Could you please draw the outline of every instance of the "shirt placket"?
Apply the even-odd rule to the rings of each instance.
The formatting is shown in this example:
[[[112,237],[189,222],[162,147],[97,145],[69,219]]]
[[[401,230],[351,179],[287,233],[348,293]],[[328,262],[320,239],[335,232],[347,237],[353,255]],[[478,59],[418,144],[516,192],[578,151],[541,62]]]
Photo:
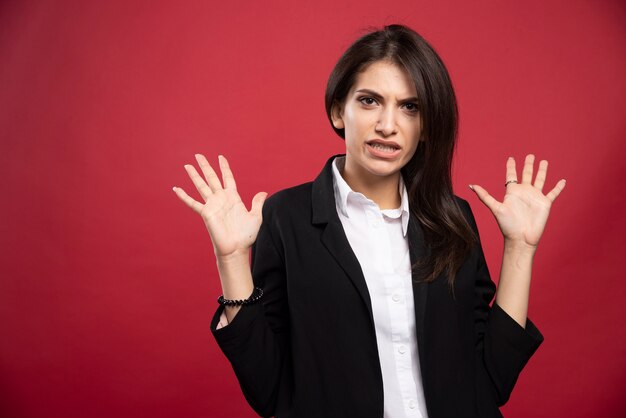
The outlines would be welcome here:
[[[411,336],[410,329],[406,326],[408,322],[407,297],[405,282],[411,280],[410,272],[403,274],[399,272],[404,269],[397,269],[390,264],[389,268],[384,277],[384,282],[386,289],[390,321],[394,357],[403,405],[407,417],[421,417],[421,413],[417,407],[417,394],[411,390],[415,385],[413,374],[413,362],[410,341]],[[386,258],[392,259],[390,238],[389,233],[385,227],[386,236],[385,245]]]
[[[392,263],[389,251],[389,242],[382,214],[372,205],[368,205],[366,211],[366,215],[369,227],[369,235],[372,245],[376,248],[373,254],[374,261],[373,265],[377,268],[379,274],[384,274],[392,270]]]

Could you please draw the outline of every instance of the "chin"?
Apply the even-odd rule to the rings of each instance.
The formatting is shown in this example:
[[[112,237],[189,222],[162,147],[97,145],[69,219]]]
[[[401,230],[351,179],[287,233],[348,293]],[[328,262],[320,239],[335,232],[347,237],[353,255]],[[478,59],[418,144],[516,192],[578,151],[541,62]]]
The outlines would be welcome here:
[[[383,177],[395,174],[395,173],[400,171],[401,166],[394,162],[382,162],[379,164],[374,164],[369,166],[367,170],[372,174],[378,176]]]

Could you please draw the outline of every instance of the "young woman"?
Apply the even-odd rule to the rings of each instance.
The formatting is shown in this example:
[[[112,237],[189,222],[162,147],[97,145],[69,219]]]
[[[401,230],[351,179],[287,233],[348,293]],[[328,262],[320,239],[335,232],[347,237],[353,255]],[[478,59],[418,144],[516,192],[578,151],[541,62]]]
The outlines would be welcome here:
[[[451,165],[456,138],[457,106],[449,76],[440,58],[424,39],[406,26],[392,25],[361,37],[344,53],[331,74],[326,91],[326,111],[335,132],[345,140],[346,153],[330,157],[316,180],[281,191],[266,199],[266,192],[255,195],[249,212],[237,193],[235,180],[224,156],[218,156],[222,182],[204,156],[196,154],[203,178],[192,165],[184,166],[205,203],[198,202],[175,186],[177,196],[202,217],[213,243],[223,292],[210,329],[234,370],[247,400],[259,415],[282,417],[498,417],[521,371],[544,338],[527,316],[532,260],[553,202],[566,184],[561,179],[549,193],[543,194],[548,162],[541,161],[533,183],[534,155],[527,155],[519,182],[514,159],[506,161],[505,199],[500,203],[478,185],[469,186],[494,215],[504,237],[504,252],[498,290],[489,275],[470,204],[452,193]]]

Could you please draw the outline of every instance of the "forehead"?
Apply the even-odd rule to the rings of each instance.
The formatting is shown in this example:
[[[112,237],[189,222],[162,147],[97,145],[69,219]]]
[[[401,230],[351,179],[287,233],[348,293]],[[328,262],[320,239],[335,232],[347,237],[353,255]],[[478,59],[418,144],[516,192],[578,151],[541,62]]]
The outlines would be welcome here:
[[[351,93],[355,93],[358,89],[367,89],[374,90],[381,94],[406,97],[411,96],[416,96],[416,89],[413,81],[406,70],[393,62],[385,61],[377,61],[367,66],[367,67],[357,74],[354,84],[351,89]]]

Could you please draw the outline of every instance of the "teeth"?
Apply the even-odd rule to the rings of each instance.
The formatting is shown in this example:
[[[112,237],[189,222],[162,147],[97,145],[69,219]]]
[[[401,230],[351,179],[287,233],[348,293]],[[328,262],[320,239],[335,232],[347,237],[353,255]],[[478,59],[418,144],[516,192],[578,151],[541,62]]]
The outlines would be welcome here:
[[[376,143],[372,144],[370,144],[370,146],[378,150],[386,151],[387,152],[391,152],[395,151],[395,148],[381,145]]]

